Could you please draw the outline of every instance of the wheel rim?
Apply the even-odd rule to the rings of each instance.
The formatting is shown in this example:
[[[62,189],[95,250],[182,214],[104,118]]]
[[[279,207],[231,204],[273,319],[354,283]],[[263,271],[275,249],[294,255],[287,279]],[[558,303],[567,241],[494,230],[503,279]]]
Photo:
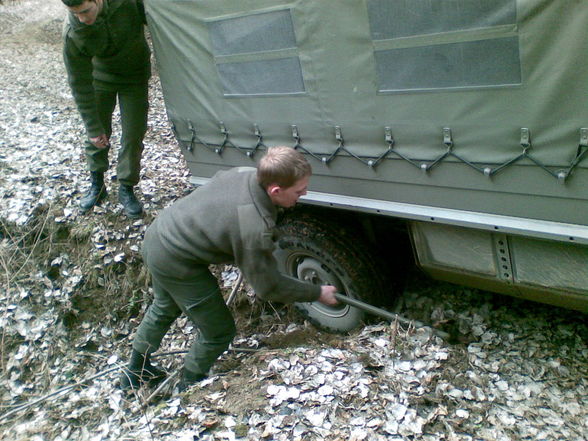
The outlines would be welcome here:
[[[337,287],[338,292],[343,293],[347,293],[347,288],[345,283],[338,278],[330,268],[315,257],[305,254],[294,254],[289,257],[287,265],[290,274],[300,279],[316,285],[332,285]],[[317,301],[317,302],[303,304],[307,309],[314,310],[318,313],[334,318],[344,317],[349,311],[349,305],[340,305],[333,307],[325,305]]]

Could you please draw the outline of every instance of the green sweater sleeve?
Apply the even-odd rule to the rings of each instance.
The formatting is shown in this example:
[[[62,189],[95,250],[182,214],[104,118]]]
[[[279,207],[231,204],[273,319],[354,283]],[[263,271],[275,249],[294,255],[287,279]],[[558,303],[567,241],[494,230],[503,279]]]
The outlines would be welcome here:
[[[139,13],[140,19],[141,17],[141,22],[146,25],[147,24],[145,8],[143,0],[137,0],[136,5],[137,3],[137,8]]]
[[[68,38],[66,34],[64,39],[63,52],[64,61],[68,77],[68,81],[75,101],[89,137],[96,137],[106,132],[100,122],[98,115],[95,94],[93,84],[93,72],[92,57],[82,54]]]
[[[257,234],[247,234],[256,230],[247,224],[259,218],[249,211],[256,209],[251,205],[239,207],[240,245],[233,247],[236,251],[235,260],[236,265],[241,269],[245,278],[253,288],[257,296],[264,300],[286,303],[301,302],[313,302],[319,298],[321,289],[319,285],[314,285],[280,273],[273,253],[275,245],[270,232],[262,232],[261,237]]]

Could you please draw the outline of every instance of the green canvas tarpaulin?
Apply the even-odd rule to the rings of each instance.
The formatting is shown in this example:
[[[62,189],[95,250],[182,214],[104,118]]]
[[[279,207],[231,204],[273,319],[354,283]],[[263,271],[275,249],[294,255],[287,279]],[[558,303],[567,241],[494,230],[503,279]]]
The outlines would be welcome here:
[[[208,177],[219,168],[253,163],[256,146],[292,145],[309,153],[315,174],[311,189],[328,193],[390,201],[582,224],[588,224],[588,153],[588,107],[588,36],[588,2],[568,0],[403,0],[239,1],[217,0],[145,0],[146,9],[168,113],[194,175]]]

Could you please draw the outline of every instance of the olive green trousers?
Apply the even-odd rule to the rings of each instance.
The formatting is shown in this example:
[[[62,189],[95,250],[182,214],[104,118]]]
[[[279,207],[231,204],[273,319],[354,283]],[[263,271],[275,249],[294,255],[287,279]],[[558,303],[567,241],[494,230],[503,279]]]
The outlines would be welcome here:
[[[147,81],[143,84],[133,85],[113,85],[102,83],[94,83],[98,114],[106,135],[110,138],[112,131],[112,118],[118,98],[121,122],[121,131],[120,146],[117,159],[117,179],[122,185],[134,186],[139,182],[140,172],[140,163],[144,146],[143,139],[147,129],[148,99],[148,86]],[[85,145],[85,152],[89,170],[93,172],[106,172],[109,167],[109,147],[103,148],[97,148],[87,139]]]
[[[198,333],[185,358],[184,365],[186,369],[192,373],[206,375],[208,371],[217,358],[228,348],[236,333],[234,320],[222,296],[216,279],[205,265],[195,266],[193,274],[188,278],[179,279],[151,270],[154,293],[154,300],[148,309],[136,333],[133,343],[133,349],[144,354],[152,353],[158,349],[163,338],[176,318],[183,312],[198,329]],[[173,263],[170,261],[170,274],[173,274]]]

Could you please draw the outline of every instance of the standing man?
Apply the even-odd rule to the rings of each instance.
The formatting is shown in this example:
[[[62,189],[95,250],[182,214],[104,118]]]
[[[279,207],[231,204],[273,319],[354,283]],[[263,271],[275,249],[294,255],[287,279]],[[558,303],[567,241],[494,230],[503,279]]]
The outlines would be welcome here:
[[[117,176],[120,185],[118,196],[127,216],[134,218],[142,215],[142,206],[135,196],[133,188],[139,181],[141,156],[143,149],[143,138],[147,128],[148,92],[148,80],[150,76],[150,53],[144,34],[145,17],[142,0],[62,0],[69,12],[64,28],[63,56],[72,93],[85,126],[88,138],[85,144],[85,151],[91,178],[91,187],[79,202],[82,212],[86,212],[106,198],[107,194],[103,175],[109,167],[109,152],[112,129],[112,115],[118,98],[121,117],[121,145],[118,153]]]
[[[241,167],[219,172],[206,184],[164,210],[146,231],[143,247],[143,256],[152,276],[154,299],[136,333],[129,365],[121,380],[121,389],[128,390],[139,387],[142,382],[162,377],[164,373],[152,366],[149,359],[174,321],[183,311],[200,330],[186,357],[179,386],[180,391],[204,378],[217,357],[227,349],[236,332],[234,320],[222,296],[217,281],[208,269],[208,265],[233,262],[238,266],[258,296],[263,299],[285,303],[318,301],[328,305],[336,305],[335,287],[314,285],[280,274],[274,255],[274,230],[278,207],[290,208],[306,193],[311,171],[310,165],[301,153],[289,147],[274,147],[269,149],[256,168]]]

